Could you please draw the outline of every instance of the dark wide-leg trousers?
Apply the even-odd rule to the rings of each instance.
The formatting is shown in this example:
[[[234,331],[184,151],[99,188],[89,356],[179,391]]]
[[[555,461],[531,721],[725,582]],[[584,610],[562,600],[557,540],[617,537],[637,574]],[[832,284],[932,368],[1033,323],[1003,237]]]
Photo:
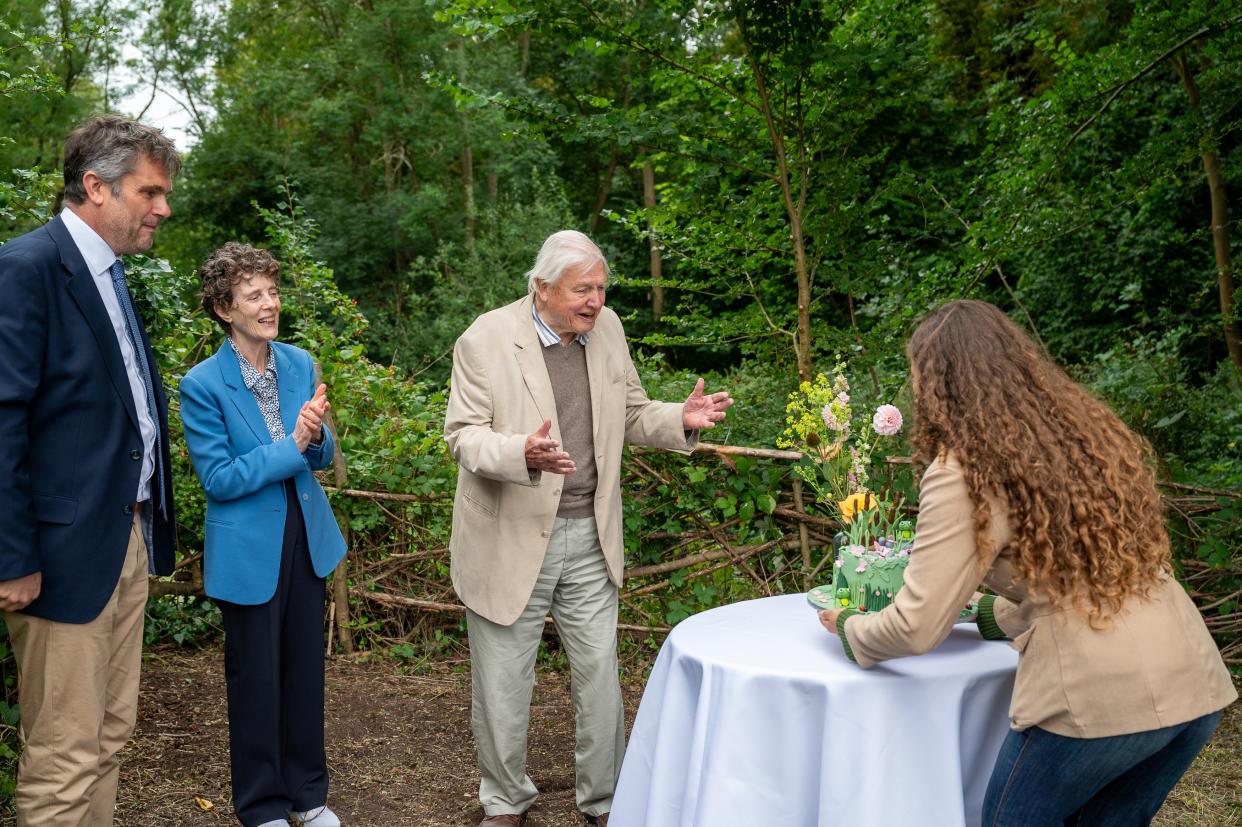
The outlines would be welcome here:
[[[324,745],[324,643],[323,630],[324,580],[314,575],[303,518],[292,480],[286,482],[287,511],[278,582],[274,597],[262,605],[242,605],[219,600],[225,632],[225,671],[229,720],[231,774],[234,810],[242,824],[249,827],[284,818],[289,811],[305,811],[325,804],[329,782]]]

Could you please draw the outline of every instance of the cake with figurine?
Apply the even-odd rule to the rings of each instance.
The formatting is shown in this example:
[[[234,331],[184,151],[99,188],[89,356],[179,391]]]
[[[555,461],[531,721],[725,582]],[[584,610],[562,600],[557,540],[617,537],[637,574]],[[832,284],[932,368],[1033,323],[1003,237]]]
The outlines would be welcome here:
[[[901,520],[892,535],[854,539],[846,532],[839,532],[833,540],[833,578],[829,585],[816,587],[809,592],[808,597],[812,605],[821,608],[854,608],[864,612],[878,611],[891,604],[896,594],[902,587],[914,535],[910,522]]]
[[[808,602],[817,609],[834,609],[854,608],[863,613],[877,612],[890,605],[904,584],[904,574],[909,562],[914,536],[909,521],[899,522],[893,535],[883,536],[865,543],[852,542],[849,534],[841,532],[834,537],[833,579],[830,584],[813,588],[807,594]],[[958,623],[971,621],[977,616],[978,606],[969,601],[959,614]]]

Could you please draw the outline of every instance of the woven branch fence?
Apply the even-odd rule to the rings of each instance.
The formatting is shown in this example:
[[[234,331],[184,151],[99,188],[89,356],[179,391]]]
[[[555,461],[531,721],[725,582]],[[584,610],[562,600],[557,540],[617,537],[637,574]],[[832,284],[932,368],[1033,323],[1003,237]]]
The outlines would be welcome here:
[[[333,576],[328,612],[332,644],[353,653],[356,633],[365,625],[371,637],[399,643],[459,622],[466,609],[458,601],[449,580],[449,555],[444,531],[453,495],[418,495],[348,488],[344,464],[338,455],[332,487],[350,551]],[[635,540],[643,547],[643,562],[626,568],[626,582],[620,594],[623,633],[662,634],[670,629],[663,608],[667,601],[694,588],[695,581],[724,584],[723,601],[802,591],[827,578],[828,550],[839,525],[803,500],[799,479],[786,473],[787,488],[772,493],[777,505],[765,522],[765,538],[755,543],[753,526],[736,518],[722,521],[700,511],[684,512],[680,531],[651,530]],[[1181,559],[1178,570],[1229,664],[1242,664],[1242,549],[1235,547],[1226,560]],[[1222,503],[1240,503],[1242,494],[1167,483],[1163,493],[1182,547],[1196,548],[1212,531],[1214,515],[1222,511]],[[633,449],[626,455],[623,472],[628,509],[647,510],[679,485],[653,463],[652,451]],[[696,453],[713,454],[726,467],[741,455],[786,467],[800,459],[799,453],[769,449],[699,444]],[[181,560],[179,582],[153,581],[152,594],[202,594],[201,554]],[[362,503],[383,513],[378,526],[367,531],[350,531],[350,514]],[[887,460],[891,480],[893,467],[911,463],[908,458],[892,457]]]

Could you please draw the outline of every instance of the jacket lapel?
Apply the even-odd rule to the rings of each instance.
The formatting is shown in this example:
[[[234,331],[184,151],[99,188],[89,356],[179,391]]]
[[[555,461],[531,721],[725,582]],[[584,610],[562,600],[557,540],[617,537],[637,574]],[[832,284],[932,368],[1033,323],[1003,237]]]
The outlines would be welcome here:
[[[229,389],[229,398],[260,444],[273,442],[253,393],[243,382],[237,355],[225,340],[213,355],[223,382]]]
[[[609,378],[606,374],[606,353],[601,334],[597,326],[590,336],[589,340],[584,347],[585,351],[591,398],[593,435],[596,445],[600,444],[599,437],[601,419],[602,397]]]
[[[62,266],[68,275],[65,288],[81,312],[97,343],[110,378],[135,429],[139,429],[138,417],[132,391],[115,332],[98,290],[82,256],[61,218],[57,216],[45,226],[58,247]]]
[[[274,341],[271,346],[275,355],[277,373],[280,410],[286,436],[291,438],[302,404],[298,389],[305,386],[304,378],[296,368],[295,364]]]
[[[533,300],[531,296],[515,304],[518,315],[514,345],[516,351],[515,356],[525,384],[533,400],[541,420],[552,419],[554,431],[559,439],[559,428],[556,415],[555,398],[542,353],[542,344],[536,333],[531,308]]]

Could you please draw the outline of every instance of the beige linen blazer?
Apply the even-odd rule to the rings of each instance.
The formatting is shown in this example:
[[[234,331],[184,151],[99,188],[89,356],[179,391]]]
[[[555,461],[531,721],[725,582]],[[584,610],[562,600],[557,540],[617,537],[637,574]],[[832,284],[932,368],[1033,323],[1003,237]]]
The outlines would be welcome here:
[[[519,617],[534,588],[554,522],[562,488],[562,476],[529,471],[525,462],[525,440],[551,418],[550,439],[561,439],[555,399],[532,318],[532,297],[527,297],[478,317],[456,342],[444,435],[459,469],[450,542],[452,583],[460,598],[469,609],[498,624],[509,625]],[[610,579],[620,587],[624,569],[621,509],[620,466],[624,441],[689,453],[698,436],[683,429],[683,405],[649,400],[632,363],[621,322],[613,310],[603,308],[585,347],[590,388],[595,458],[598,474],[594,511]]]
[[[1020,655],[1010,712],[1011,728],[1021,731],[1033,725],[1067,737],[1094,738],[1144,731],[1179,724],[1225,707],[1238,697],[1228,671],[1199,613],[1181,585],[1171,577],[1163,579],[1148,598],[1131,598],[1107,628],[1095,629],[1079,613],[1052,605],[1047,598],[1013,582],[1017,571],[1007,547],[1011,537],[1006,506],[993,497],[991,537],[999,553],[980,563],[972,532],[972,506],[960,463],[951,456],[931,462],[921,484],[916,538],[903,586],[891,606],[878,613],[847,618],[844,630],[858,663],[865,667],[887,659],[928,652],[947,637],[959,613],[981,581],[999,595],[994,604],[995,619]]]

